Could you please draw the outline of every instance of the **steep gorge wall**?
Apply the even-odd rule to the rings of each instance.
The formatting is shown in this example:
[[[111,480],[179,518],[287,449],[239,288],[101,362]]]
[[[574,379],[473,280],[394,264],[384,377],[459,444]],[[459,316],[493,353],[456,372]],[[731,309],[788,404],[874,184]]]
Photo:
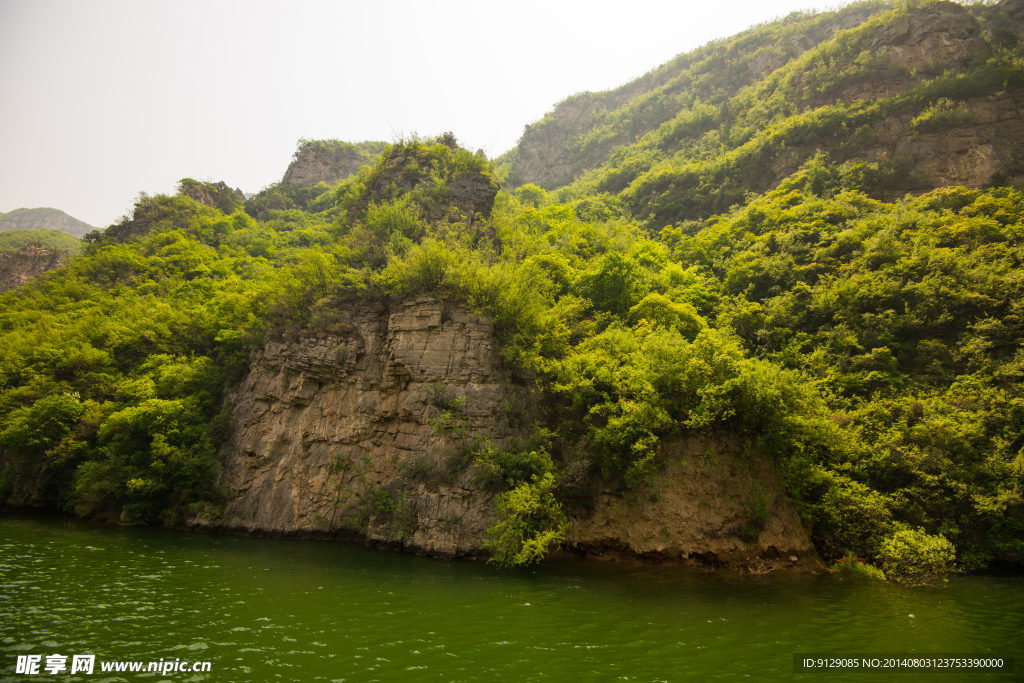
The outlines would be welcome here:
[[[224,446],[221,479],[230,494],[221,519],[192,519],[194,528],[262,535],[360,539],[375,544],[444,557],[485,556],[485,530],[494,523],[494,492],[475,482],[470,462],[458,467],[457,447],[436,432],[430,421],[441,413],[438,402],[464,397],[468,433],[489,436],[498,446],[521,434],[514,413],[534,400],[527,389],[512,382],[501,364],[489,320],[457,306],[423,296],[388,309],[354,306],[332,330],[270,341],[254,357],[248,375],[231,394],[233,436]],[[808,532],[797,517],[769,460],[759,453],[744,455],[738,440],[723,436],[687,440],[664,449],[665,470],[646,499],[628,502],[617,485],[593,482],[593,509],[573,516],[573,531],[563,551],[605,559],[644,559],[655,562],[741,564],[750,558],[798,556],[801,566],[813,566],[815,559]],[[758,485],[771,515],[757,542],[746,544],[736,533],[748,518],[746,501]]]

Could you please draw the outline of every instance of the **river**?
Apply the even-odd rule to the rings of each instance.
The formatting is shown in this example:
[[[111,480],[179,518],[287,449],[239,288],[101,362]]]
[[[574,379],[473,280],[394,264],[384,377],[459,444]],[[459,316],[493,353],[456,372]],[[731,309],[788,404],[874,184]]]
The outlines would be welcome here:
[[[910,588],[859,579],[777,573],[754,577],[721,570],[707,572],[583,561],[553,562],[527,569],[499,570],[482,562],[440,560],[338,542],[276,540],[197,534],[165,529],[116,527],[57,517],[0,515],[0,681],[255,681],[406,682],[802,680],[812,681],[965,680],[1023,680],[1023,673],[989,672],[919,673],[883,671],[793,673],[793,655],[801,653],[932,653],[1015,654],[1024,640],[1024,576],[955,576],[942,588]],[[67,655],[95,654],[95,673],[16,674],[18,655]],[[209,662],[209,672],[113,673],[100,671],[101,662]]]

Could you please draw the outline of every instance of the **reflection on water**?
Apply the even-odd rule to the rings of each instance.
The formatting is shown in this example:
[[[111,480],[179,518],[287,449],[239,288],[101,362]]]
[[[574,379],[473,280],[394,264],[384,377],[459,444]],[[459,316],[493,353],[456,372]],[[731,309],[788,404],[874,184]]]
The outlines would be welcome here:
[[[910,589],[874,582],[776,573],[759,577],[572,561],[508,572],[477,562],[450,562],[340,543],[255,539],[81,523],[66,529],[62,519],[0,516],[0,681],[76,680],[68,675],[24,676],[14,673],[17,654],[96,654],[98,660],[210,660],[210,674],[95,674],[79,680],[272,681],[503,681],[856,680],[891,680],[892,674],[792,674],[792,655],[798,652],[1015,653],[1024,631],[1023,577],[956,577],[943,589]],[[1014,674],[970,674],[970,680],[1015,680]]]

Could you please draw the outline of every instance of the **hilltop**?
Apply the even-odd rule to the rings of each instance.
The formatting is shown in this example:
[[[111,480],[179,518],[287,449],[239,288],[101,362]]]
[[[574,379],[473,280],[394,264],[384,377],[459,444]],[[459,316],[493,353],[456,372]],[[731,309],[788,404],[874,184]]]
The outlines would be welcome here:
[[[0,215],[0,231],[23,230],[57,230],[80,238],[95,228],[57,209],[49,208],[20,208]]]
[[[338,140],[303,140],[299,144],[281,181],[282,185],[298,187],[311,187],[322,183],[332,185],[355,174],[361,166],[371,163],[381,154],[386,146],[385,142],[367,141],[356,143],[349,143]]]

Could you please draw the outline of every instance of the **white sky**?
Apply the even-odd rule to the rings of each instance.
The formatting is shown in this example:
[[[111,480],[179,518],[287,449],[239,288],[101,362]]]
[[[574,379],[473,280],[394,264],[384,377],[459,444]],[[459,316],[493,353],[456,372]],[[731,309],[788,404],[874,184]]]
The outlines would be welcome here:
[[[300,137],[392,140],[397,133],[432,135],[451,129],[465,146],[495,156],[514,146],[524,128],[572,93],[612,89],[694,47],[799,9],[825,5],[814,0],[720,0],[716,2],[632,0],[617,2],[451,2],[407,1],[373,2],[132,0],[108,1],[0,0],[0,213],[21,207],[51,206],[96,226],[107,226],[128,210],[139,191],[171,193],[181,177],[220,181],[252,193],[281,178]]]

